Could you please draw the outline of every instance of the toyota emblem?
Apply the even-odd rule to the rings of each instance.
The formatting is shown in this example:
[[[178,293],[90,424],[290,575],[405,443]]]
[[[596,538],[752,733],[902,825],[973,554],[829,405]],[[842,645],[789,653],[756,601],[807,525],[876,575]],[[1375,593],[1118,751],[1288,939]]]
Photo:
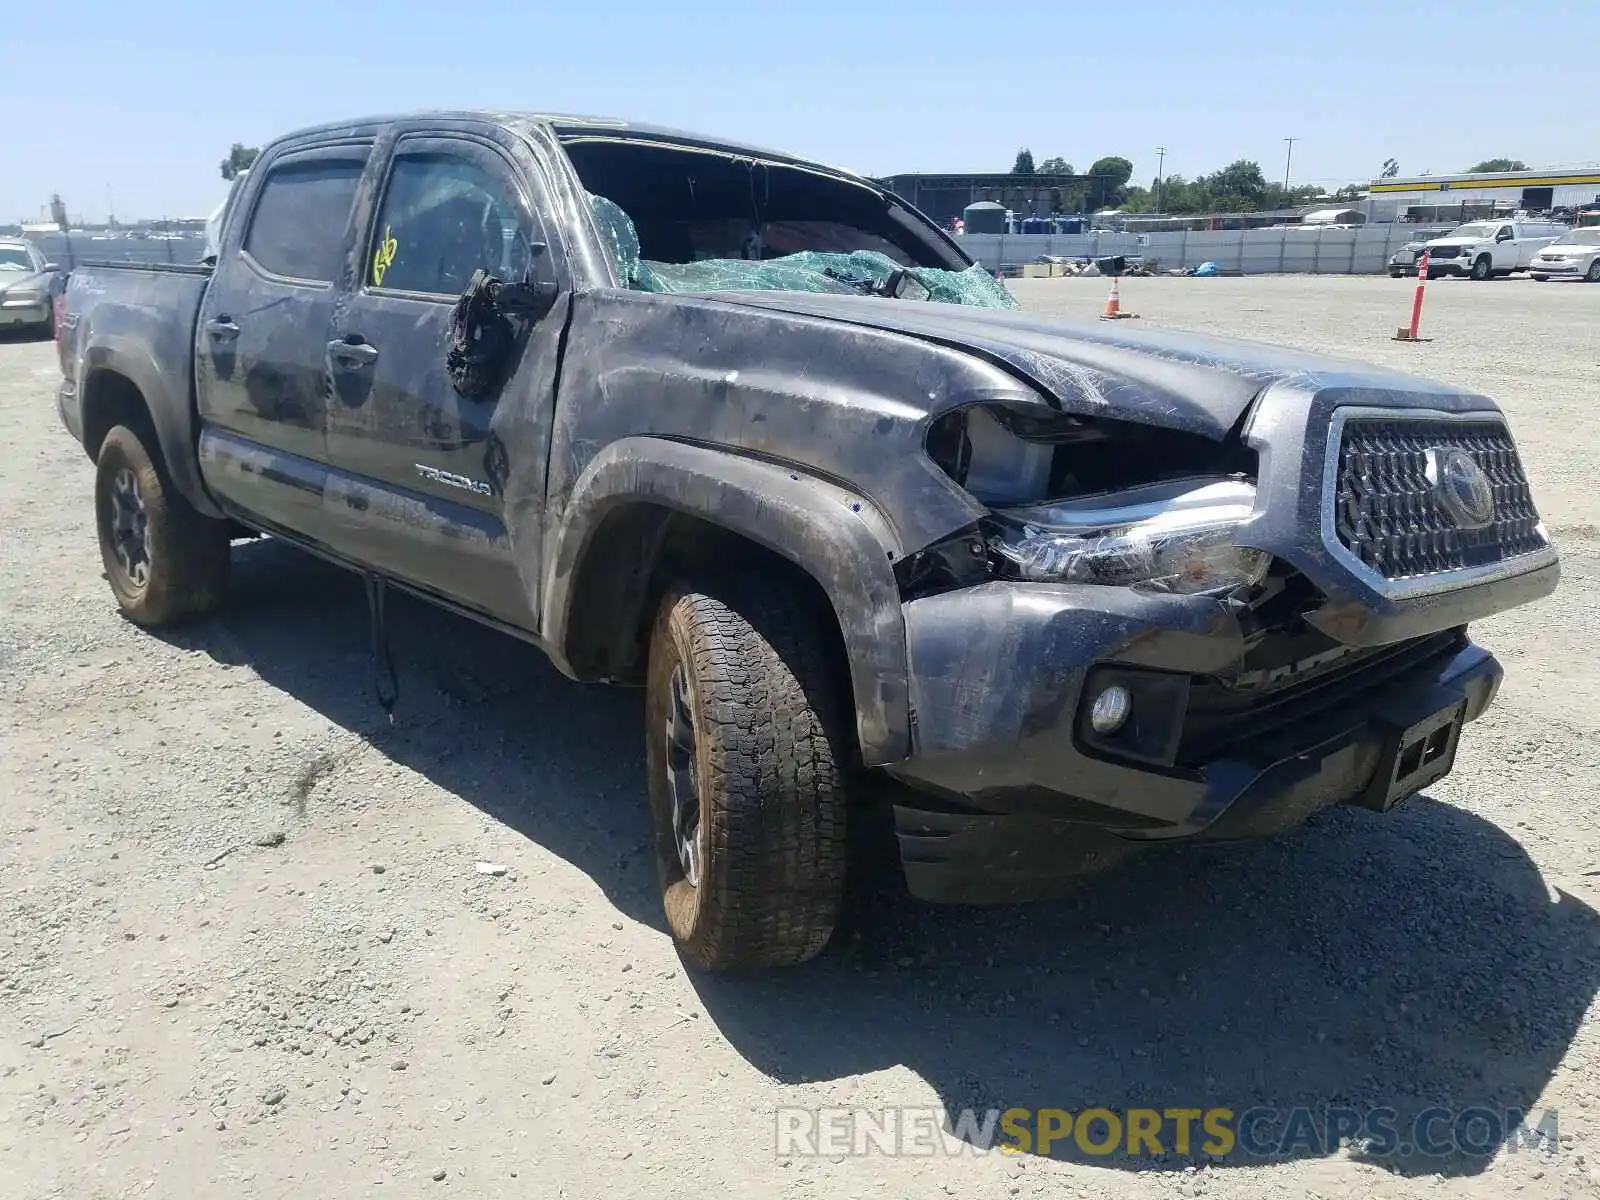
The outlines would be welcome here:
[[[1459,447],[1435,447],[1427,450],[1425,472],[1434,497],[1459,528],[1469,530],[1485,527],[1493,521],[1495,507],[1493,490],[1487,475],[1468,451]]]

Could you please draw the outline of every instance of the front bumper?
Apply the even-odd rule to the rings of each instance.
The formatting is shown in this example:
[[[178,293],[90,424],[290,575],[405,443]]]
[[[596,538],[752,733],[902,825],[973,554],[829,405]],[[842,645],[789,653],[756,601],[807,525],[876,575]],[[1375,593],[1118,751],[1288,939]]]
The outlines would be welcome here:
[[[1462,275],[1470,273],[1474,259],[1470,258],[1459,258],[1443,259],[1429,258],[1429,277],[1445,275]]]
[[[1245,648],[1240,626],[1225,605],[1208,597],[1153,596],[1116,588],[993,583],[910,602],[906,607],[917,752],[888,771],[910,789],[896,804],[895,817],[905,875],[912,894],[934,902],[985,903],[1035,899],[1156,843],[1257,838],[1297,825],[1319,809],[1353,800],[1383,808],[1408,791],[1407,780],[1374,779],[1400,759],[1395,740],[1399,729],[1433,731],[1427,721],[1446,713],[1449,731],[1430,740],[1430,765],[1407,779],[1430,783],[1451,768],[1459,724],[1477,718],[1491,703],[1503,674],[1495,659],[1453,630],[1370,651],[1243,705],[1215,681],[1234,672]],[[1166,715],[1144,761],[1094,743],[1081,711],[1107,670],[1157,684],[1147,693]]]
[[[1583,274],[1587,265],[1577,260],[1565,260],[1557,262],[1548,262],[1536,260],[1528,268],[1529,273],[1547,276],[1579,276]]]

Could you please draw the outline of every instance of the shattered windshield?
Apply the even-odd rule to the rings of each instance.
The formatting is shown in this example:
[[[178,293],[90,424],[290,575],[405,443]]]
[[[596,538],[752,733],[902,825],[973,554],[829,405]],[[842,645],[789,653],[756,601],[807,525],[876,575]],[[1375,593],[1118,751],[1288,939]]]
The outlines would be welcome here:
[[[742,291],[786,291],[877,296],[1010,309],[1019,306],[1003,285],[978,264],[960,271],[908,264],[900,251],[890,243],[844,226],[821,221],[782,221],[745,230],[736,243],[740,256],[709,256],[686,262],[669,262],[642,258],[637,230],[626,212],[608,198],[591,193],[588,199],[619,274],[630,289],[659,293]],[[711,244],[729,246],[733,230],[707,230]],[[783,251],[794,245],[837,245],[838,249]],[[858,248],[863,241],[879,243],[872,248]]]

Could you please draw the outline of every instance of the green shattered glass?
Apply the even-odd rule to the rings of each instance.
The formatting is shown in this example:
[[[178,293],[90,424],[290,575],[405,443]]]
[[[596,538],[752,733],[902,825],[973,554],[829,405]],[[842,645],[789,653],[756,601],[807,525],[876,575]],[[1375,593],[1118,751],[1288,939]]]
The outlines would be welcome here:
[[[603,239],[623,280],[632,289],[658,293],[701,293],[733,290],[782,291],[860,295],[884,285],[901,266],[888,256],[875,251],[833,252],[808,251],[765,260],[711,259],[688,263],[666,263],[641,259],[637,231],[625,211],[607,198],[590,194],[590,202]],[[929,301],[993,308],[1016,309],[1020,306],[1003,285],[978,264],[960,271],[931,268],[910,268],[908,273],[929,290]]]

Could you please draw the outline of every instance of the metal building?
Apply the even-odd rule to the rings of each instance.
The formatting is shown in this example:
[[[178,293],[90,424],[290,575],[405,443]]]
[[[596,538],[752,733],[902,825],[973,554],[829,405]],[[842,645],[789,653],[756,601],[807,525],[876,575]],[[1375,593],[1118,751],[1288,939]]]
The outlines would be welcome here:
[[[1579,209],[1600,203],[1600,167],[1569,171],[1531,170],[1509,172],[1407,177],[1374,180],[1370,185],[1370,216],[1376,220],[1447,221],[1491,216],[1515,211],[1544,212],[1554,209]]]

